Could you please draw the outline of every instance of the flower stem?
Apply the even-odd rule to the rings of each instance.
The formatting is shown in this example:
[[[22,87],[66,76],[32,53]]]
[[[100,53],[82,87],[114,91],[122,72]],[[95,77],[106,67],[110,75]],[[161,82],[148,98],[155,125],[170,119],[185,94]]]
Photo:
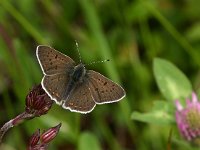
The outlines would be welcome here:
[[[29,114],[25,112],[24,112],[20,114],[13,119],[12,119],[4,124],[1,128],[0,131],[0,145],[2,142],[3,137],[8,130],[14,126],[16,126],[21,123],[26,119],[30,119],[34,117],[34,116],[33,114]]]

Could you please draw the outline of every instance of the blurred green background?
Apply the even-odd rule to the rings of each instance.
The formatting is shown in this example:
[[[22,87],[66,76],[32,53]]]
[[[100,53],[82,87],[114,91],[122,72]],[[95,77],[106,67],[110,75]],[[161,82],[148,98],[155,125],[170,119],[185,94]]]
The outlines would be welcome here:
[[[200,78],[199,68],[200,64],[200,1],[196,0],[117,0],[80,0],[76,1],[70,0],[0,0],[0,115],[0,125],[1,125],[23,111],[25,107],[25,98],[31,88],[40,82],[43,75],[35,55],[35,50],[38,45],[49,45],[62,52],[68,55],[77,62],[79,59],[75,43],[76,39],[79,43],[79,47],[83,61],[86,63],[99,60],[110,59],[110,62],[88,66],[88,69],[93,69],[100,72],[123,86],[128,96],[118,103],[103,105],[98,105],[90,114],[82,115],[65,110],[55,104],[47,115],[42,116],[26,122],[10,130],[3,139],[4,143],[7,147],[6,150],[25,149],[28,142],[29,137],[39,128],[43,130],[56,125],[61,122],[62,126],[58,135],[49,146],[49,150],[91,150],[158,150],[167,149],[168,138],[172,126],[161,126],[143,123],[131,120],[131,113],[134,111],[147,112],[151,109],[153,101],[163,99],[158,89],[153,75],[152,66],[152,62],[155,57],[163,58],[172,62],[178,67],[187,75],[194,85],[194,89],[199,88]],[[184,149],[182,145],[171,142],[172,149]],[[175,124],[173,129],[177,130]]]

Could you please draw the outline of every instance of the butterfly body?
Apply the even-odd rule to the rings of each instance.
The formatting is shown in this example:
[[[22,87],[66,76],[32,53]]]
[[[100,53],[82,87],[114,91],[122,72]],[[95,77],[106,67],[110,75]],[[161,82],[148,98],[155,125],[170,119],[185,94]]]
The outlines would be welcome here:
[[[96,105],[96,104],[100,104],[116,102],[120,100],[125,96],[125,92],[123,88],[109,79],[99,73],[92,70],[86,70],[85,65],[81,63],[75,66],[75,62],[71,58],[48,46],[41,45],[37,47],[36,54],[40,65],[43,72],[44,76],[41,83],[43,88],[46,92],[51,98],[53,100],[64,108],[74,112],[84,113],[88,113],[92,111]]]
[[[65,100],[66,102],[69,96],[71,91],[72,92],[75,89],[73,88],[79,85],[77,84],[80,84],[84,82],[88,82],[85,80],[87,79],[86,76],[86,70],[84,64],[80,63],[82,64],[79,64],[72,69],[71,73],[69,73],[69,83],[65,86],[67,86],[66,89],[66,90],[63,96],[62,95],[63,103]]]

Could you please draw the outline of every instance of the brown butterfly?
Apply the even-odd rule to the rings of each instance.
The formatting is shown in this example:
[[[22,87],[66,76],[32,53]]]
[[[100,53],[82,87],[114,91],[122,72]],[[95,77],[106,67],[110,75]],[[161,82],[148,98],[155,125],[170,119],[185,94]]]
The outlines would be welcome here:
[[[123,88],[109,79],[99,73],[92,70],[86,70],[85,65],[81,63],[77,65],[75,63],[71,58],[52,48],[48,46],[41,45],[37,47],[36,54],[40,65],[43,72],[44,76],[41,83],[43,88],[46,92],[57,104],[61,105],[65,109],[69,109],[70,111],[82,113],[88,113],[92,111],[96,105],[96,104],[100,104],[116,102],[120,100],[125,96],[125,92]]]

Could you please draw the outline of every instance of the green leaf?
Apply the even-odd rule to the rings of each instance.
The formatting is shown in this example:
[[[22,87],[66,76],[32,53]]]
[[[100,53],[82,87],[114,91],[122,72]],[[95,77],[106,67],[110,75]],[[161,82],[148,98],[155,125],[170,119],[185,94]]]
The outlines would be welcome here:
[[[96,137],[92,133],[88,132],[84,132],[86,133],[82,133],[79,139],[78,146],[78,150],[101,150],[100,144]]]
[[[131,116],[131,119],[143,122],[156,124],[161,125],[167,125],[175,122],[174,117],[174,112],[171,111],[173,107],[170,103],[163,101],[155,101],[154,104],[152,111],[147,113],[133,112]]]
[[[190,82],[184,74],[175,66],[171,63],[165,60],[159,58],[155,58],[157,59],[154,59],[153,69],[154,71],[154,75],[156,79],[158,86],[161,92],[164,96],[165,98],[169,100],[173,100],[187,97],[191,94],[192,90],[192,86]]]

